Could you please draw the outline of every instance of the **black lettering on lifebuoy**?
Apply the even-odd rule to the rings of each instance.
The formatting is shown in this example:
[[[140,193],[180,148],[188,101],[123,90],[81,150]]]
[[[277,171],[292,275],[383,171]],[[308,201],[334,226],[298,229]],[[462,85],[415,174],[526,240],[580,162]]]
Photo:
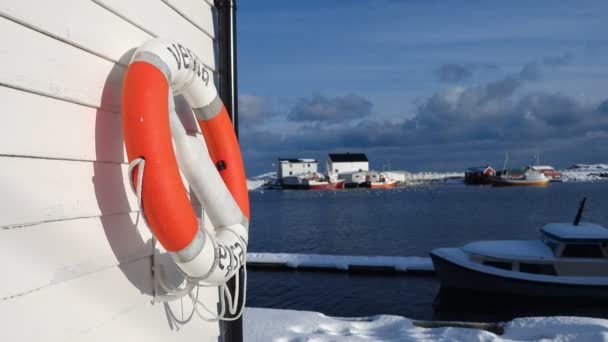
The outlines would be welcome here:
[[[239,261],[237,257],[236,256],[235,250],[235,246],[230,246],[231,254],[233,257],[234,255],[234,260],[235,262],[233,267],[231,268],[233,269],[237,269],[239,264]],[[231,264],[232,266],[232,261]]]
[[[208,85],[209,79],[209,74],[206,68],[203,67],[202,75],[202,79],[205,83],[205,85]]]
[[[220,257],[219,255],[219,260],[218,265],[221,270],[224,270],[225,266],[223,262],[221,261],[227,257],[227,252],[224,246],[220,245],[218,246]]]
[[[184,47],[180,44],[173,44],[166,49],[169,50],[175,59],[177,64],[178,70],[181,70],[182,64],[185,69],[189,69],[192,64],[192,69],[198,77],[202,79],[206,86],[209,84],[210,78],[210,74],[196,54],[189,49]]]
[[[181,69],[181,57],[178,48],[173,43],[173,48],[175,48],[175,52],[170,48],[172,47],[167,47],[167,48],[171,53],[176,60],[177,66],[178,66],[178,70]]]
[[[233,269],[233,265],[232,267],[233,261],[233,254],[231,250],[231,247],[227,246],[229,247],[226,247],[227,255],[229,259],[229,262],[227,267],[225,276],[227,277]]]
[[[187,51],[189,55],[192,59],[192,70],[199,76],[200,76],[200,72],[198,71],[200,67],[201,63],[200,59],[198,58],[196,54],[191,51],[190,49],[186,48]]]
[[[241,243],[236,243],[234,248],[239,250],[238,257],[238,259],[240,264],[244,264],[244,252],[243,247],[239,244]]]
[[[200,75],[200,70],[199,72],[201,62],[200,61],[198,58],[194,57],[193,60],[193,65],[192,69],[199,77]]]
[[[185,69],[188,69],[190,65],[189,63],[190,59],[190,55],[188,53],[186,48],[185,48],[180,44],[178,44],[179,50],[182,56],[183,64]]]

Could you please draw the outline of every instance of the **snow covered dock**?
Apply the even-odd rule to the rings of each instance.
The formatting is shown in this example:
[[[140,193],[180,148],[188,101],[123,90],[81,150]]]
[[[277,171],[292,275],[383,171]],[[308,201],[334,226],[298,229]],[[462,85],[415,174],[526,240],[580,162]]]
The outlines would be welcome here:
[[[244,317],[244,335],[247,342],[278,341],[285,342],[314,341],[320,342],[331,341],[498,341],[606,341],[608,337],[608,320],[577,317],[540,317],[518,318],[503,324],[497,324],[501,331],[496,333],[484,330],[456,327],[425,328],[417,321],[398,316],[384,315],[356,318],[339,318],[326,316],[315,312],[254,308],[247,308]]]
[[[352,256],[311,254],[259,253],[248,253],[247,260],[247,266],[251,269],[292,269],[305,270],[338,271],[381,273],[434,273],[434,269],[430,258],[416,257],[372,256]]]

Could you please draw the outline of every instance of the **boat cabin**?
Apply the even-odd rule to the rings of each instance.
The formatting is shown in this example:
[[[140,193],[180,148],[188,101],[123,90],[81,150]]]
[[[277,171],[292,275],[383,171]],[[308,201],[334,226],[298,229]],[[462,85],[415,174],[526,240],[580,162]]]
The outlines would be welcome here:
[[[605,265],[608,261],[608,228],[596,224],[581,222],[578,226],[568,223],[553,223],[545,225],[541,230],[541,240],[535,240],[482,241],[470,243],[463,247],[463,251],[470,255],[472,261],[478,264],[504,270],[538,275],[583,276],[608,276],[608,269]]]
[[[562,176],[561,172],[555,170],[552,166],[544,165],[537,165],[533,166],[529,166],[527,169],[533,170],[541,173],[551,180],[561,180]]]
[[[608,228],[592,223],[581,222],[578,226],[567,223],[553,223],[545,225],[541,230],[543,241],[547,246],[551,248],[556,258],[608,258]]]

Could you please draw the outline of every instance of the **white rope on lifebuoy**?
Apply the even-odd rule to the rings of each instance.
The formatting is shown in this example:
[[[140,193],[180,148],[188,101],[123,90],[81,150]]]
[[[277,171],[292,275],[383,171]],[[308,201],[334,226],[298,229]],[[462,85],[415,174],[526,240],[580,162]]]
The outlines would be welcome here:
[[[165,230],[159,228],[157,237],[170,254],[185,277],[183,287],[171,288],[165,283],[163,266],[154,262],[155,281],[166,294],[155,293],[154,301],[161,302],[173,301],[188,296],[191,300],[198,316],[205,321],[234,320],[240,318],[245,307],[246,287],[246,263],[249,215],[248,198],[238,191],[233,192],[235,179],[242,180],[245,189],[244,171],[240,173],[235,167],[239,162],[243,168],[239,151],[236,161],[231,153],[227,153],[230,169],[221,175],[217,172],[227,168],[221,159],[223,169],[216,165],[209,155],[223,153],[218,142],[226,143],[224,150],[238,151],[238,143],[231,142],[227,134],[220,138],[216,136],[209,146],[202,140],[189,138],[175,111],[174,94],[182,94],[193,109],[202,128],[215,127],[215,132],[226,132],[233,136],[232,128],[222,119],[226,113],[209,72],[192,52],[180,44],[168,40],[154,39],[146,43],[135,52],[125,77],[126,93],[139,94],[137,87],[146,88],[147,94],[136,100],[128,97],[123,98],[123,127],[130,135],[143,137],[140,141],[131,139],[125,133],[125,141],[130,161],[128,171],[129,179],[133,180],[133,172],[137,167],[137,180],[131,187],[137,197],[138,220],[145,209],[158,208],[151,213],[163,213],[167,223],[176,217],[187,217],[187,225],[180,224],[176,229],[181,229],[186,234],[172,236]],[[141,148],[141,142],[166,141],[164,146],[170,146],[172,140],[178,166],[204,208],[215,228],[211,233],[203,225],[203,219],[191,214],[184,216],[166,216],[168,210],[158,203],[159,196],[167,195],[150,189],[154,188],[154,182],[144,183],[146,160],[150,163],[148,167],[154,173],[159,164],[157,154]],[[148,89],[147,77],[155,81],[155,87],[166,81],[169,85],[168,106],[163,115],[168,115],[171,137],[164,140],[156,140],[145,134],[139,134],[146,126],[150,132],[149,120],[144,120],[144,115],[154,115],[152,119],[160,117],[159,106],[146,106],[145,100],[155,98],[148,96],[161,87]],[[201,286],[217,286],[220,294],[220,312],[216,315],[197,298]],[[233,296],[226,283],[234,277],[237,284]],[[241,266],[245,283],[242,294],[239,287]],[[185,195],[181,195],[179,208],[185,208]],[[128,83],[130,70],[135,81]],[[194,222],[198,222],[198,230],[194,230]],[[211,316],[203,314],[200,306]],[[242,295],[242,306],[237,305]],[[157,173],[155,180],[162,182]],[[159,220],[150,220],[154,225]]]

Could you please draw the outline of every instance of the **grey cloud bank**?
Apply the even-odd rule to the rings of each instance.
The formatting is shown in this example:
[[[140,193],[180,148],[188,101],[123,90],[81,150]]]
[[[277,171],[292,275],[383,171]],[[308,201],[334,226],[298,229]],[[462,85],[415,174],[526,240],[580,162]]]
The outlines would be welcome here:
[[[527,163],[533,153],[542,152],[549,158],[548,163],[561,163],[563,167],[575,162],[600,162],[608,156],[608,100],[597,103],[587,103],[558,92],[527,90],[526,85],[542,77],[541,65],[559,66],[569,62],[570,57],[548,56],[541,61],[524,64],[520,71],[480,85],[464,87],[455,86],[431,95],[419,102],[413,114],[396,116],[394,120],[375,121],[371,116],[374,110],[372,101],[360,95],[329,97],[318,95],[298,99],[289,110],[285,121],[301,125],[295,133],[284,134],[278,129],[270,130],[264,127],[241,131],[245,155],[253,169],[266,165],[280,155],[323,158],[327,152],[355,150],[369,152],[371,160],[392,160],[391,164],[402,169],[437,169],[462,168],[477,163],[500,160],[507,150],[515,156],[520,155],[520,162]],[[265,166],[260,172],[269,169]]]

